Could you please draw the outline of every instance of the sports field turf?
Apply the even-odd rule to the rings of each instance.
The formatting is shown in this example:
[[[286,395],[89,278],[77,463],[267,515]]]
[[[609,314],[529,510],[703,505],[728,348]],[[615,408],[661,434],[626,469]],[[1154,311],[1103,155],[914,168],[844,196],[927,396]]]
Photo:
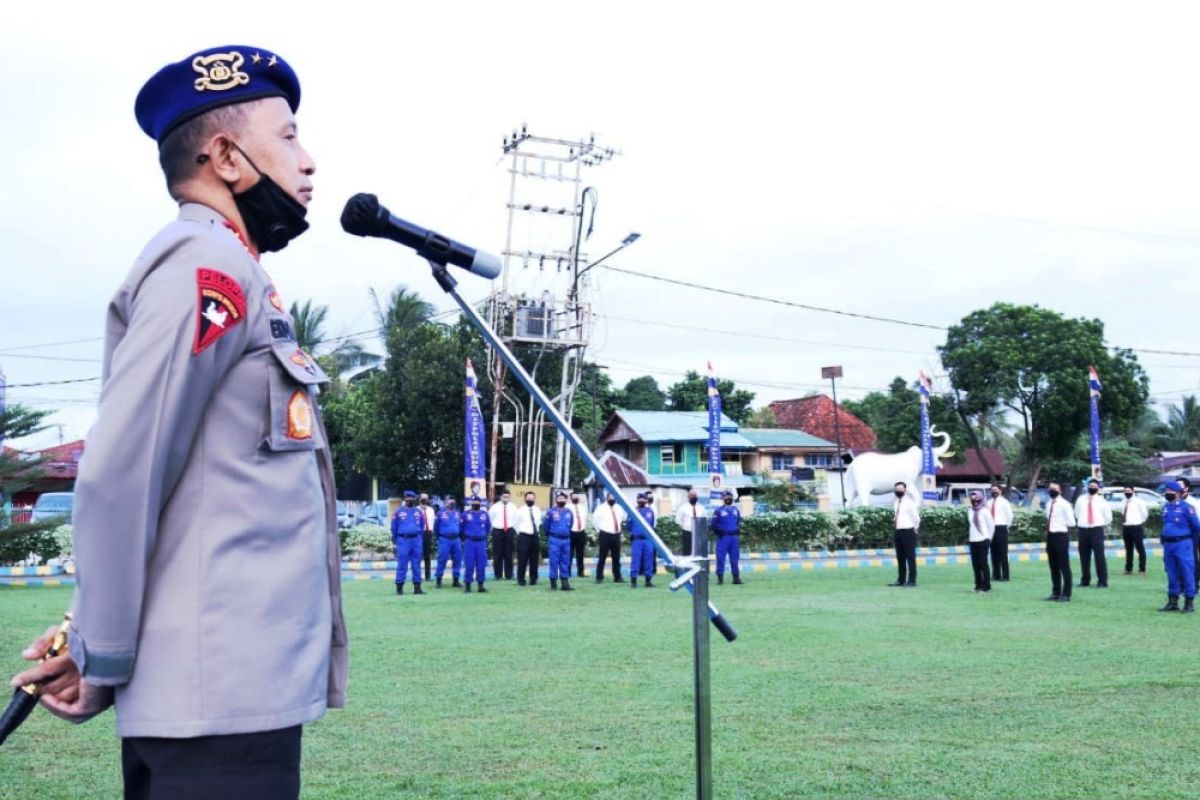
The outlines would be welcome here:
[[[968,566],[922,567],[916,590],[887,588],[893,571],[877,568],[750,574],[748,585],[714,587],[714,599],[742,634],[732,646],[713,636],[714,796],[721,798],[1180,798],[1196,796],[1200,782],[1197,716],[1200,688],[1200,615],[1159,614],[1165,580],[1156,558],[1146,578],[1111,575],[1112,589],[1077,589],[1071,605],[1041,602],[1049,583],[1045,563],[1014,563],[1013,580],[986,596],[972,594]],[[396,597],[385,580],[344,583],[352,642],[350,706],[309,727],[305,733],[304,796],[315,798],[685,798],[692,794],[693,747],[690,598],[669,593],[661,576],[654,590],[583,580],[571,595],[495,582],[487,596],[432,589],[426,597]],[[0,798],[119,798],[118,751],[111,714],[75,729],[40,710],[0,751]],[[0,588],[0,666],[15,672],[19,650],[66,607],[71,590],[60,588]]]

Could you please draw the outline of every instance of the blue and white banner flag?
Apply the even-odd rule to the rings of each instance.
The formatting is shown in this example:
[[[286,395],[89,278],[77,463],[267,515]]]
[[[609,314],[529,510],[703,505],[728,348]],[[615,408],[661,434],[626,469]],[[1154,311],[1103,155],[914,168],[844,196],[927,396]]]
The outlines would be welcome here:
[[[485,441],[484,422],[477,395],[476,378],[472,363],[469,358],[466,363],[464,477],[464,503],[473,494],[483,495],[483,481],[485,477]]]
[[[710,499],[716,503],[720,503],[724,492],[720,442],[721,414],[722,415],[721,401],[716,378],[711,361],[708,365],[709,372],[707,393],[709,438],[708,443],[708,469],[710,477]]]
[[[1100,455],[1100,420],[1098,408],[1098,404],[1102,388],[1098,374],[1094,366],[1089,366],[1088,373],[1090,404],[1090,453],[1091,477],[1096,480],[1102,482],[1103,478]]]
[[[936,463],[933,452],[931,429],[929,417],[929,406],[932,386],[930,380],[924,372],[920,370],[918,387],[920,398],[920,432],[922,459],[922,488],[922,498],[926,500],[938,500],[939,494],[936,485]]]
[[[6,408],[6,378],[2,370],[0,370],[0,414],[3,414]],[[4,433],[2,428],[0,428],[0,451],[3,447],[4,437]]]

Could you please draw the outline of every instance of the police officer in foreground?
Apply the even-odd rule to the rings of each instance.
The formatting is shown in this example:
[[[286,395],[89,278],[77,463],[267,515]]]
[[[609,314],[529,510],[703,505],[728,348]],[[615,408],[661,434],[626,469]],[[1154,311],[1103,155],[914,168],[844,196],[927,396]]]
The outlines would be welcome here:
[[[436,587],[442,588],[447,561],[451,560],[453,584],[454,589],[460,587],[461,562],[463,553],[462,542],[462,520],[460,512],[456,508],[456,499],[448,494],[444,499],[443,509],[437,513],[434,523],[434,532],[438,542],[438,549],[436,573]]]
[[[1164,565],[1168,578],[1168,601],[1159,611],[1168,612],[1180,611],[1178,601],[1181,594],[1185,597],[1184,613],[1193,613],[1196,590],[1195,575],[1194,542],[1200,535],[1200,518],[1193,507],[1181,498],[1182,486],[1173,480],[1164,487],[1167,502],[1162,511],[1163,528],[1161,537]]]
[[[491,522],[490,512],[481,509],[482,499],[478,494],[470,497],[470,508],[462,514],[462,525],[464,540],[465,569],[464,576],[465,592],[470,594],[472,581],[477,583],[478,593],[486,593],[485,576],[487,561],[487,545],[486,541]]]
[[[631,547],[631,561],[630,566],[631,588],[636,588],[639,575],[643,577],[647,588],[653,588],[653,578],[656,568],[654,547],[647,534],[641,531],[632,517],[627,523],[630,531]],[[652,496],[652,492],[638,493],[636,512],[653,531],[655,527],[655,513],[648,505]]]
[[[134,108],[138,124],[157,143],[158,157],[179,213],[144,249],[108,306],[101,400],[75,489],[74,557],[78,576],[68,654],[58,656],[16,677],[17,683],[47,680],[41,703],[58,716],[80,723],[115,704],[126,798],[297,798],[302,725],[344,702],[347,668],[332,463],[315,393],[327,376],[297,344],[284,301],[259,261],[260,254],[278,251],[305,230],[315,165],[297,139],[298,80],[290,65],[274,52],[255,47],[227,46],[202,51],[161,69],[141,89]],[[35,659],[47,651],[50,639],[43,635],[24,654]]]
[[[716,555],[717,559],[716,571],[718,584],[722,584],[728,559],[735,584],[741,584],[739,560],[740,554],[740,510],[733,504],[734,496],[732,490],[725,490],[723,497],[723,505],[712,511],[712,528],[717,537]]]
[[[569,583],[570,563],[570,538],[574,520],[572,512],[567,507],[567,492],[559,491],[555,498],[555,505],[544,514],[543,526],[548,538],[550,589],[558,590],[560,580],[564,591],[573,591]]]
[[[393,517],[391,527],[392,538],[395,548],[397,564],[395,576],[396,594],[403,595],[408,570],[411,568],[414,586],[414,594],[424,594],[421,585],[422,532],[424,531],[425,521],[423,510],[416,505],[416,492],[408,490],[404,492],[404,503],[396,511]]]

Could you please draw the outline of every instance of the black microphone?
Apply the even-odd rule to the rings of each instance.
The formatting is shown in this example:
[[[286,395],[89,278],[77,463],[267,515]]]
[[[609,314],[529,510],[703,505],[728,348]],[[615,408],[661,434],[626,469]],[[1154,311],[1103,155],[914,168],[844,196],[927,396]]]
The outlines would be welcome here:
[[[497,257],[451,240],[437,233],[395,217],[380,203],[375,195],[359,193],[348,200],[341,216],[343,230],[354,235],[387,238],[416,250],[419,256],[439,263],[456,265],[484,278],[495,279],[501,272],[501,263]]]

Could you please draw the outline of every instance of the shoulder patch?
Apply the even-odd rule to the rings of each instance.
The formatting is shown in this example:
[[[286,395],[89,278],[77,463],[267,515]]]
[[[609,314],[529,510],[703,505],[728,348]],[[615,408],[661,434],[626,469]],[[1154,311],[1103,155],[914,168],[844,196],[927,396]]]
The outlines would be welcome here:
[[[201,267],[196,270],[197,290],[197,308],[196,331],[192,354],[198,355],[210,346],[244,319],[247,310],[243,290],[236,280],[217,270]]]

